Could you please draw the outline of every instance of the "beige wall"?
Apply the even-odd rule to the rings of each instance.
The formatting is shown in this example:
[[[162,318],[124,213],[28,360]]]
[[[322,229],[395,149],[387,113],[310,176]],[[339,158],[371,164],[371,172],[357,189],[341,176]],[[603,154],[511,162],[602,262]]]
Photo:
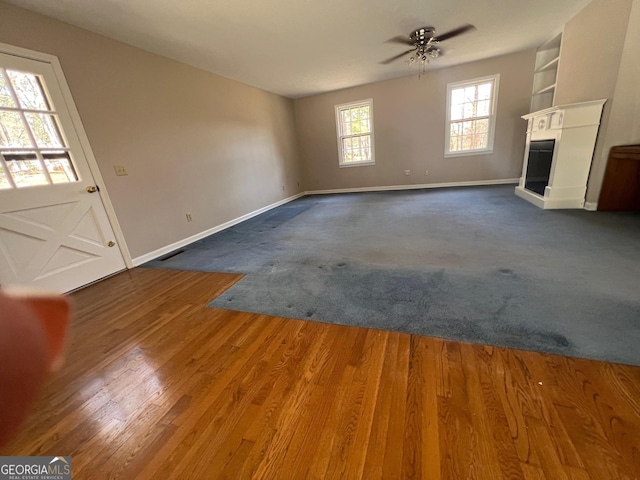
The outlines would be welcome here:
[[[521,173],[525,143],[526,122],[519,117],[529,111],[535,52],[532,50],[449,68],[430,71],[419,80],[417,74],[405,77],[300,99],[294,101],[305,189],[313,190],[504,179],[517,178]],[[471,79],[500,73],[496,134],[493,154],[444,158],[446,103],[447,83]],[[373,97],[376,164],[372,166],[339,168],[334,106],[340,104]],[[411,170],[411,176],[404,176],[404,170]]]
[[[137,257],[198,233],[297,193],[299,176],[293,104],[291,100],[251,87],[124,44],[46,17],[0,2],[0,42],[55,55],[59,58],[132,255]],[[125,165],[129,176],[116,177],[112,165]],[[194,221],[187,223],[184,213],[191,213]]]
[[[634,0],[594,0],[565,25],[562,41],[562,47],[557,79],[555,103],[561,105],[599,99],[607,99],[603,112],[598,140],[596,145],[586,200],[588,202],[597,202],[608,152],[605,146],[614,95],[618,95],[616,87],[631,8]]]

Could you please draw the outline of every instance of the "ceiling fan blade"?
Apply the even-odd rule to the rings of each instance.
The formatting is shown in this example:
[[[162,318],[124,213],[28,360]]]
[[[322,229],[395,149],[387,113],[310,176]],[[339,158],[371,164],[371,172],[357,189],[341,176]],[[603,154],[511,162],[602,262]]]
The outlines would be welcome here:
[[[470,24],[467,24],[452,30],[441,35],[436,36],[437,41],[443,41],[469,31],[477,29],[476,27]]]
[[[402,36],[397,36],[393,38],[386,41],[385,43],[398,43],[406,45],[413,45],[414,42],[408,37]]]
[[[416,49],[409,49],[409,50],[385,60],[378,63],[385,65],[391,63],[396,60],[411,52],[412,52]]]

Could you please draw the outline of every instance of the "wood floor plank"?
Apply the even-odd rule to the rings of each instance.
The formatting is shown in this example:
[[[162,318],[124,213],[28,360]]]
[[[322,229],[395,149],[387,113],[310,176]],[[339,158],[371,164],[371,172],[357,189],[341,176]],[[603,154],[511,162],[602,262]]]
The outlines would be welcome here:
[[[495,349],[491,347],[483,347],[476,345],[463,345],[464,367],[468,370],[467,378],[470,395],[470,409],[476,413],[472,415],[474,429],[478,432],[479,440],[482,450],[483,463],[489,468],[498,468],[490,474],[497,478],[514,480],[524,478],[517,452],[511,440],[507,421],[492,381]],[[475,358],[475,362],[468,360]]]
[[[239,275],[137,268],[73,293],[74,315],[66,363],[62,370],[48,381],[29,419],[1,455],[73,455],[74,478],[147,479],[163,478],[296,479],[538,479],[597,480],[640,478],[640,367],[462,343],[398,333],[207,308],[206,304],[243,277]]]

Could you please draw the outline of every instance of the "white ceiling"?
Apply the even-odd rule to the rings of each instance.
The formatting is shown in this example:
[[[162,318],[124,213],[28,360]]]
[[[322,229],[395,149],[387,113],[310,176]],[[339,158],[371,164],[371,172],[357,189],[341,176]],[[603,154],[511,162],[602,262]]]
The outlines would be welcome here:
[[[401,52],[407,47],[384,42],[397,35],[407,35],[416,28],[427,25],[435,27],[440,34],[466,23],[475,25],[477,30],[441,43],[445,55],[431,63],[430,69],[473,61],[537,46],[550,38],[561,29],[563,24],[583,8],[591,0],[234,0],[8,0],[14,4],[47,15],[158,54],[288,97],[295,98],[416,73],[416,65],[410,69],[401,59],[387,66],[378,63]]]

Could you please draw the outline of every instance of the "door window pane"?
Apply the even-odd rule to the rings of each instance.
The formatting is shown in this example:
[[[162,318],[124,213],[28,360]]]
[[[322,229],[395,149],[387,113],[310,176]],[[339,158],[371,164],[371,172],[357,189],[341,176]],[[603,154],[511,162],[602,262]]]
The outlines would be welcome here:
[[[17,154],[13,155],[9,154],[4,155],[6,163],[10,171],[12,177],[17,187],[19,188],[31,186],[48,184],[48,182],[40,162],[35,154],[30,153],[28,154]]]
[[[0,167],[0,189],[6,189],[11,188],[11,185],[8,179],[7,174],[4,169],[4,168],[1,164]]]
[[[26,113],[25,115],[38,146],[43,148],[50,147],[65,147],[61,139],[54,115],[30,113]]]
[[[16,71],[8,70],[7,72],[11,81],[22,108],[25,109],[50,110],[49,106],[43,91],[39,78],[35,75]]]
[[[0,107],[16,107],[14,100],[11,96],[10,91],[7,84],[7,81],[2,72],[0,70]]]
[[[16,148],[23,147],[32,147],[31,142],[19,112],[0,111],[0,147],[12,147]]]
[[[78,178],[68,153],[66,152],[57,153],[43,154],[45,164],[50,175],[53,184],[74,182],[78,180]]]

